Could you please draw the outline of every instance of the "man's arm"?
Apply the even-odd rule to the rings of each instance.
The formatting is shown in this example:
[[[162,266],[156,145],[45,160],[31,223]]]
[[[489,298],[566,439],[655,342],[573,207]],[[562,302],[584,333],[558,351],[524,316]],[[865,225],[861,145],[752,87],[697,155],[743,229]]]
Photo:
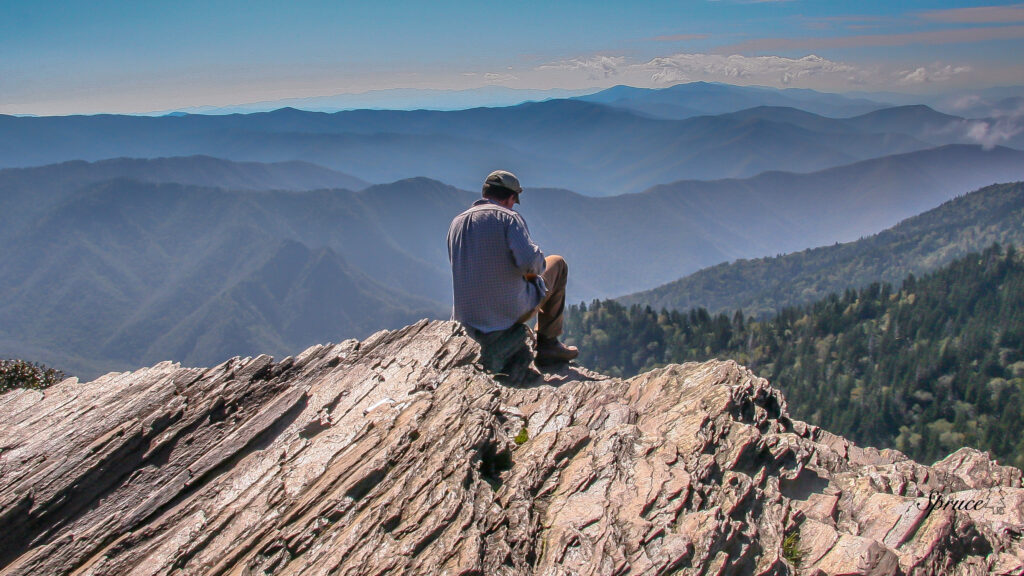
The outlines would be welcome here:
[[[506,231],[506,238],[516,266],[524,275],[527,280],[532,280],[545,271],[546,266],[544,255],[538,246],[532,241],[525,223],[517,213],[512,219]]]

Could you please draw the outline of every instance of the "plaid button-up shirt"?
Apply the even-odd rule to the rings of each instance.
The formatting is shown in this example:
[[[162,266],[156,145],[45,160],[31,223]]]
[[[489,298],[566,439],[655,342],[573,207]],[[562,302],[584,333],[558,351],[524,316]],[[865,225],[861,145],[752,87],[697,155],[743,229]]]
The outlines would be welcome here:
[[[453,220],[448,233],[448,249],[453,275],[454,299],[453,319],[486,333],[507,329],[528,312],[537,307],[547,291],[541,276],[545,268],[544,256],[539,247],[531,240],[527,226],[521,215],[487,199],[480,199]],[[532,282],[523,278],[528,273],[539,275]]]

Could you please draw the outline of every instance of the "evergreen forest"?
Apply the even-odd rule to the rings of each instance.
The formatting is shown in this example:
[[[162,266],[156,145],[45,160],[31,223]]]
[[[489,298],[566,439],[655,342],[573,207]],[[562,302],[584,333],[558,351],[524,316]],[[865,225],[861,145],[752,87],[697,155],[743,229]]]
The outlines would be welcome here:
[[[965,445],[989,451],[1003,463],[1024,467],[1024,259],[1018,250],[994,244],[982,252],[970,254],[922,277],[908,276],[898,289],[884,282],[831,295],[812,304],[786,308],[770,319],[759,320],[740,311],[712,315],[701,307],[679,312],[605,300],[570,307],[566,316],[566,342],[580,346],[579,363],[597,371],[627,377],[665,364],[733,358],[784,391],[792,415],[865,445],[895,448],[920,461],[931,462]]]

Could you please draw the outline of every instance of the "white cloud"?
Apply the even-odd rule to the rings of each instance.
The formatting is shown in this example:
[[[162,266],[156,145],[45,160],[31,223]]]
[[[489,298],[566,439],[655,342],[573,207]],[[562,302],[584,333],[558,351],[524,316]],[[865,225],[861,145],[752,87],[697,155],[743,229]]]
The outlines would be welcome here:
[[[815,77],[829,76],[847,83],[860,84],[866,73],[854,66],[829,60],[812,54],[798,59],[775,56],[751,56],[692,53],[680,53],[667,56],[657,57],[645,62],[632,62],[623,56],[598,56],[559,61],[536,67],[538,71],[584,72],[590,80],[623,77],[626,81],[667,85],[698,80],[789,85],[799,80]]]
[[[926,67],[922,66],[912,70],[904,70],[897,73],[898,82],[905,84],[919,84],[939,82],[945,82],[962,73],[968,72],[972,69],[968,66],[938,65],[933,65]]]
[[[518,77],[514,75],[505,73],[484,73],[484,79],[487,83],[492,84],[512,82],[513,81],[518,80]]]
[[[937,10],[921,13],[920,17],[927,20],[956,23],[997,23],[1004,24],[1010,22],[1024,22],[1024,4],[1001,6],[986,6]]]
[[[1016,40],[1024,38],[1024,25],[1010,25],[1006,26],[988,26],[961,28],[949,28],[890,34],[865,34],[849,36],[836,36],[797,38],[757,38],[720,48],[720,50],[740,53],[805,50],[811,52],[823,50],[870,47],[904,47],[910,45],[944,45],[962,43],[972,43],[999,40]]]
[[[797,80],[813,76],[830,75],[842,75],[848,77],[856,77],[860,71],[853,66],[812,55],[797,59],[774,56],[761,56],[751,57],[739,55],[697,54],[677,54],[671,56],[655,58],[640,66],[651,73],[651,79],[658,84],[668,84],[692,80],[712,78],[728,80],[767,81],[788,85]]]
[[[988,149],[1005,143],[1024,132],[1024,104],[1013,108],[996,109],[990,110],[991,118],[973,120],[957,119],[940,128],[934,130],[933,134],[947,138],[951,135],[959,140],[979,144]],[[953,108],[958,104],[965,106],[981,104],[987,104],[977,96],[967,96],[953,103]]]
[[[627,66],[627,58],[619,56],[607,56],[600,55],[584,58],[577,58],[555,62],[539,66],[537,70],[582,71],[587,73],[590,79],[609,78],[618,74],[623,67]]]
[[[1019,116],[1005,116],[992,121],[971,121],[968,125],[967,138],[982,145],[986,149],[990,149],[1011,139],[1024,131],[1024,119]]]
[[[947,106],[952,109],[958,111],[966,110],[975,106],[986,103],[979,95],[966,95],[956,99]]]
[[[746,55],[735,53],[702,53],[681,52],[666,54],[643,60],[631,56],[609,54],[586,56],[552,62],[527,70],[515,71],[520,78],[549,83],[578,86],[615,83],[641,87],[663,87],[685,82],[703,81],[750,85],[808,88],[829,91],[877,88],[890,90],[897,86],[926,89],[939,84],[960,84],[977,79],[985,71],[957,62],[924,62],[908,66],[884,63],[868,64],[836,60],[810,53],[802,57],[789,57],[777,55]]]

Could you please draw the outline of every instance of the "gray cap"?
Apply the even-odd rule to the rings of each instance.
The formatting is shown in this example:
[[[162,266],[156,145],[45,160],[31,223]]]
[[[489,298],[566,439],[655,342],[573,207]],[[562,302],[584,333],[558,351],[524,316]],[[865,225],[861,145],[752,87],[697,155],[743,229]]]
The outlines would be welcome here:
[[[522,193],[522,188],[518,179],[515,175],[510,172],[503,170],[496,170],[489,174],[485,181],[485,186],[497,186],[508,189],[518,195]]]

